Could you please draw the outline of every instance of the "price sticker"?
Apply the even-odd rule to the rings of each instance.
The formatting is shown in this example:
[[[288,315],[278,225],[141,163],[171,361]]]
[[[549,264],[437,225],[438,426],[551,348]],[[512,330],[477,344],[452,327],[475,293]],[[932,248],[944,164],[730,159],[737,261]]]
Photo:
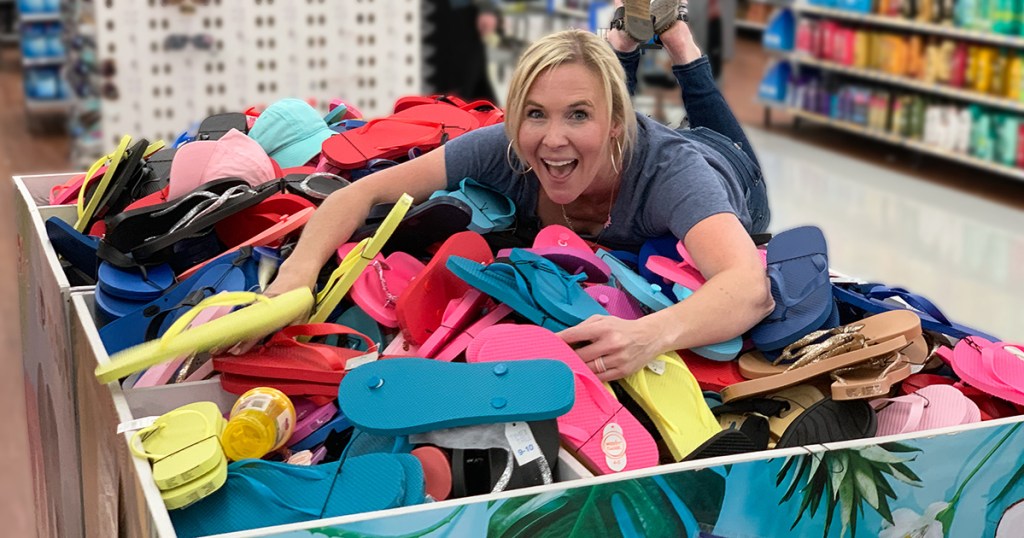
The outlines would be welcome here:
[[[524,465],[539,458],[543,455],[538,444],[535,439],[529,426],[526,422],[513,422],[505,424],[505,434],[516,460],[520,466]]]
[[[665,361],[661,360],[653,360],[646,365],[649,370],[658,375],[663,375],[665,371],[666,367]]]
[[[148,427],[154,424],[159,417],[160,416],[150,416],[124,422],[118,425],[117,430],[117,434],[121,434],[127,432],[140,430]]]

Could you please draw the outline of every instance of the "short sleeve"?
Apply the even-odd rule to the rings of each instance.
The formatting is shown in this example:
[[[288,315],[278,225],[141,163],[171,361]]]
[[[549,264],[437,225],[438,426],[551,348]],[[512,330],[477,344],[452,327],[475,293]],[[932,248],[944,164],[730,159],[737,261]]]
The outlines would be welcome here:
[[[512,186],[513,174],[505,158],[505,153],[508,143],[502,123],[474,130],[448,141],[445,145],[445,162],[447,177],[447,190],[457,190],[461,180],[468,177],[499,192],[506,193],[510,192]]]
[[[667,231],[682,240],[694,225],[713,215],[721,213],[738,214],[723,186],[722,172],[713,167],[705,159],[676,159],[653,177],[647,193],[648,209],[645,213],[644,225],[655,235]]]

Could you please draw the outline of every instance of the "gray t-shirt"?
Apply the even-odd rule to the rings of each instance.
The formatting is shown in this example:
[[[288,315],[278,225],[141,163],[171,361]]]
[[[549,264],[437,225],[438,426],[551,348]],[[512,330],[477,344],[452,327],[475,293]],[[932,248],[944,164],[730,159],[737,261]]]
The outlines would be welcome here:
[[[601,243],[613,248],[636,251],[647,239],[669,234],[682,239],[693,226],[707,217],[721,213],[735,214],[747,230],[751,229],[751,220],[746,203],[745,188],[735,169],[720,152],[687,131],[676,131],[638,114],[638,137],[631,161],[624,171],[619,193],[612,210],[611,225],[601,237]],[[535,226],[539,224],[536,212],[538,198],[539,182],[533,171],[522,176],[512,171],[506,159],[508,140],[501,124],[475,130],[450,141],[445,145],[448,190],[456,190],[463,178],[469,177],[511,198],[516,204],[518,226]]]

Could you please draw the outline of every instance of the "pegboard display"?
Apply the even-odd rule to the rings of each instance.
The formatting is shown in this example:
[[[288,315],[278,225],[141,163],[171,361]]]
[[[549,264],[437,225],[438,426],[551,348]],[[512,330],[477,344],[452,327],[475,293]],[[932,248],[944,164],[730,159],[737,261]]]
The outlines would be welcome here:
[[[421,17],[419,0],[219,0],[166,2],[162,0],[104,0],[78,3],[80,7],[92,5],[92,12],[79,18],[95,45],[93,72],[92,89],[77,92],[81,101],[96,100],[97,108],[84,101],[75,108],[86,110],[98,109],[99,118],[90,134],[83,127],[71,131],[83,141],[74,157],[77,164],[110,149],[122,134],[172,141],[183,131],[212,113],[242,111],[251,106],[263,107],[283,97],[296,97],[314,102],[324,113],[331,98],[341,98],[357,106],[368,117],[385,115],[399,96],[422,93]]]

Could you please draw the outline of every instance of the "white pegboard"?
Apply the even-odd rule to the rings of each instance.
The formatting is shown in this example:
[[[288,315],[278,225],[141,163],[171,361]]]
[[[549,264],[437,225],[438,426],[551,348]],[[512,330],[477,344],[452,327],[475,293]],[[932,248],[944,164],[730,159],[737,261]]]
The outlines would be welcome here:
[[[118,71],[108,80],[117,90],[117,98],[103,97],[101,103],[103,142],[99,150],[108,150],[122,134],[170,141],[191,124],[215,112],[242,111],[249,106],[265,106],[283,97],[294,97],[314,101],[324,113],[331,98],[339,97],[356,105],[368,118],[388,114],[397,97],[423,93],[420,0],[212,0],[188,13],[158,0],[105,0],[94,4],[98,62],[113,59]],[[168,50],[164,45],[168,36],[209,34],[214,40],[210,50],[197,49],[191,43],[181,50]]]

